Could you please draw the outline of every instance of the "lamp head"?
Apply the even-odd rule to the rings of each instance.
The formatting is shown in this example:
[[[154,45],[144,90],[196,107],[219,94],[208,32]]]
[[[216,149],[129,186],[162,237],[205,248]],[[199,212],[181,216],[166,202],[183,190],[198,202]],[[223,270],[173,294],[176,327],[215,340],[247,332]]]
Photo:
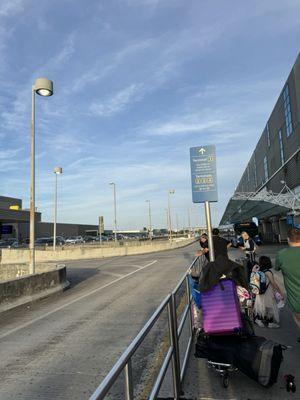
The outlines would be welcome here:
[[[60,167],[55,167],[54,169],[54,173],[57,174],[62,174],[62,168]]]
[[[47,79],[48,78],[39,78],[35,80],[34,88],[35,92],[40,95],[44,97],[48,97],[53,95],[53,83],[52,81]]]

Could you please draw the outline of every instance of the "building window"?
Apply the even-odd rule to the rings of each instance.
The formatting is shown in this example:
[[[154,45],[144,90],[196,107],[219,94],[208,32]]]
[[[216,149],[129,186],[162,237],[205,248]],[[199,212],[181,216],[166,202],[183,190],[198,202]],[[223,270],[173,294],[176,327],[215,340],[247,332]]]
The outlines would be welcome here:
[[[283,92],[283,96],[284,110],[285,118],[286,132],[288,138],[292,133],[293,131],[292,122],[291,107],[290,103],[289,88],[287,84]]]
[[[269,177],[268,174],[268,167],[267,156],[265,156],[264,159],[264,169],[265,181],[267,181]]]
[[[280,151],[281,165],[283,165],[285,160],[284,159],[284,151],[283,146],[282,135],[282,131],[280,130],[278,131],[279,143]]]
[[[269,124],[267,123],[266,127],[267,139],[267,144],[269,148],[271,146],[270,137]]]

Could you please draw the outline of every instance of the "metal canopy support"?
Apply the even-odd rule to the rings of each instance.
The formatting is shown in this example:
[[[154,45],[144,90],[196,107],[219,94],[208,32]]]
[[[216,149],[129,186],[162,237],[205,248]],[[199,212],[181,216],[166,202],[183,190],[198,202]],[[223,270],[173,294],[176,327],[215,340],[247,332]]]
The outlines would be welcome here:
[[[268,218],[277,215],[289,212],[296,212],[300,210],[300,198],[285,184],[279,193],[274,193],[265,189],[261,190],[259,193],[251,192],[236,192],[230,200],[220,223],[220,225],[225,225],[229,223],[233,223],[239,221],[245,221],[250,219],[255,216],[255,217]]]
[[[279,193],[275,193],[271,191],[264,189],[258,193],[252,192],[236,192],[232,198],[232,200],[258,201],[262,201],[277,205],[288,208],[293,211],[300,209],[300,198],[285,184],[282,189]]]

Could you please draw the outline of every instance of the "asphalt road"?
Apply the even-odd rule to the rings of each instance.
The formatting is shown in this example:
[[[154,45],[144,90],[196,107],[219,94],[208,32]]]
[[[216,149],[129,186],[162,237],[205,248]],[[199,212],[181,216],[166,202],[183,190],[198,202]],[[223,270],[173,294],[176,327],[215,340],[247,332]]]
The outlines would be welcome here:
[[[107,259],[72,262],[67,264],[68,272],[71,288],[65,292],[14,310],[1,314],[0,331],[0,380],[0,400],[39,399],[87,399],[146,321],[164,298],[175,286],[193,259],[197,244],[186,248],[151,254]],[[142,360],[146,356],[147,346],[139,356]]]

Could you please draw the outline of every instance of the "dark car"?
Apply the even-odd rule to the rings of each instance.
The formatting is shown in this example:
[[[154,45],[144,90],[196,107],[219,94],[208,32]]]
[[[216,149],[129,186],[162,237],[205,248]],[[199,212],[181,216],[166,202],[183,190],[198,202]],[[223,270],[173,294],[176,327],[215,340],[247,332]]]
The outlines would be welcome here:
[[[50,238],[47,237],[43,238],[37,238],[35,241],[35,246],[46,246],[53,245],[53,238]]]
[[[253,239],[255,243],[255,244],[259,246],[263,244],[262,240],[260,236],[261,235],[255,235]]]
[[[15,238],[7,238],[9,239],[4,239],[0,241],[0,248],[17,248],[19,245],[18,240]]]

